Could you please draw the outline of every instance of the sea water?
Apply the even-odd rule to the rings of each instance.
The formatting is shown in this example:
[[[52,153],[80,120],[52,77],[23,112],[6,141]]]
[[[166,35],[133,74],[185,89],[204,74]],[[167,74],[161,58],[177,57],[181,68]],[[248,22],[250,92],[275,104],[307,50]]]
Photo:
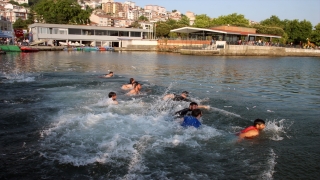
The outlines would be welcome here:
[[[0,179],[187,179],[315,179],[319,178],[320,142],[319,124],[320,106],[320,59],[299,57],[223,57],[183,56],[176,54],[163,54],[148,52],[41,52],[37,53],[9,53],[0,57],[0,122],[1,126],[0,137]],[[169,93],[179,94],[183,91],[189,91],[191,100],[203,105],[211,106],[209,110],[203,109],[202,128],[182,128],[180,124],[181,120],[173,118],[173,113],[189,106],[187,102],[164,101],[162,97]],[[256,117],[266,120],[266,127],[259,137],[239,142],[236,133],[251,124]],[[142,84],[141,95],[129,96],[120,87],[128,82],[131,77]],[[108,94],[112,91],[117,93],[118,105],[108,104]],[[116,77],[108,78],[100,78],[112,70]]]

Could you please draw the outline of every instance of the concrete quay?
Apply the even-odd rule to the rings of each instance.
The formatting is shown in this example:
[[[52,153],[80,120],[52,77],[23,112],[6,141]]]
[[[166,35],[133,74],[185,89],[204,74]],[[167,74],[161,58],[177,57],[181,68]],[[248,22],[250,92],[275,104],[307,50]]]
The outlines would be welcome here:
[[[38,49],[40,51],[62,51],[64,47],[62,46],[27,46],[30,48]]]
[[[205,50],[179,49],[180,54],[185,55],[203,55],[222,56],[287,56],[316,57],[320,57],[320,50],[310,49],[288,48],[281,47],[259,46],[234,45],[227,45],[225,49],[209,50],[203,49]]]

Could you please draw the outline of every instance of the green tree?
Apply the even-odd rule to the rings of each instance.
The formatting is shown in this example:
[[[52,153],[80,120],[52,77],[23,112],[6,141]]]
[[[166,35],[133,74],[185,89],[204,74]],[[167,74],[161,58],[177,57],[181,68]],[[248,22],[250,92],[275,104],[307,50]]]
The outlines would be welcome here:
[[[200,14],[202,15],[196,15],[195,17],[195,21],[193,26],[195,27],[202,28],[208,28],[212,26],[212,22],[210,17],[205,14]]]
[[[10,0],[9,3],[11,4],[20,6],[20,4],[19,3],[12,0]]]
[[[285,20],[283,21],[284,27],[284,31],[287,33],[288,37],[288,41],[289,43],[292,42],[299,45],[300,41],[304,42],[308,41],[306,39],[310,37],[312,32],[312,26],[311,22],[304,20],[299,22],[296,18],[295,20],[289,21],[291,20]]]
[[[137,28],[141,28],[141,26],[138,21],[134,21],[131,25],[130,27]]]
[[[313,28],[316,28],[312,31],[311,36],[311,37],[310,41],[313,42],[318,46],[320,46],[320,23],[319,23]]]
[[[35,5],[34,10],[37,15],[37,21],[42,22],[56,24],[85,24],[90,22],[89,17],[90,16],[90,12],[85,10],[82,10],[80,5],[74,0],[54,0],[56,1],[48,0],[41,0]]]
[[[159,37],[168,37],[169,34],[171,29],[170,25],[169,25],[166,23],[159,23],[158,25],[157,23],[156,30],[156,36]]]
[[[266,26],[275,27],[279,27],[283,28],[284,27],[283,23],[277,16],[273,15],[271,17],[260,22],[261,25]]]
[[[143,16],[141,16],[137,19],[140,21],[148,21],[148,18],[142,15]]]
[[[235,13],[224,16],[219,16],[219,17],[212,20],[212,25],[227,25],[227,24],[239,26],[248,26],[249,24],[249,20],[244,17],[244,15]]]
[[[187,16],[183,15],[182,14],[181,18],[177,23],[185,26],[189,26],[190,24],[190,20]]]
[[[18,18],[15,22],[14,24],[13,22],[13,28],[16,29],[22,29],[22,28],[26,29],[27,27],[27,25],[25,21],[20,18]]]

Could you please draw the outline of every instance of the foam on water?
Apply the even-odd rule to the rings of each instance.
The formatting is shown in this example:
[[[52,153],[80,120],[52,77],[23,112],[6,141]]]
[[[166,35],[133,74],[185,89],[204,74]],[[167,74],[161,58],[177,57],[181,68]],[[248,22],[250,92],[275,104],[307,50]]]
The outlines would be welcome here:
[[[11,73],[3,73],[3,78],[2,82],[5,83],[24,82],[31,82],[35,81],[35,77],[34,74],[28,73],[21,73],[17,71],[15,71]]]
[[[273,174],[275,173],[274,169],[276,164],[277,164],[276,160],[277,156],[273,150],[274,149],[270,149],[269,157],[268,159],[267,166],[266,170],[262,173],[261,179],[268,180],[272,180],[273,178]]]
[[[280,121],[275,120],[269,121],[266,122],[266,126],[264,131],[265,131],[269,139],[273,140],[274,141],[280,141],[284,139],[284,137],[290,138],[291,137],[287,136],[286,132],[290,127],[293,123],[288,121],[288,123],[285,119],[281,119]]]
[[[75,166],[81,166],[96,163],[108,164],[114,167],[121,167],[126,166],[128,170],[125,178],[139,177],[146,168],[144,156],[146,152],[162,152],[164,148],[181,146],[200,147],[203,143],[211,138],[221,135],[214,127],[204,125],[199,129],[191,128],[185,129],[180,126],[179,120],[173,119],[172,115],[174,111],[179,110],[188,106],[186,102],[163,101],[160,97],[156,97],[154,101],[149,103],[142,102],[141,98],[133,98],[127,101],[120,101],[118,105],[111,105],[107,103],[108,97],[98,99],[94,104],[86,104],[77,110],[61,110],[56,117],[52,117],[53,121],[51,126],[41,132],[42,140],[42,146],[41,155],[52,160],[56,160],[64,164],[71,164]],[[165,172],[162,171],[158,173],[165,177]]]

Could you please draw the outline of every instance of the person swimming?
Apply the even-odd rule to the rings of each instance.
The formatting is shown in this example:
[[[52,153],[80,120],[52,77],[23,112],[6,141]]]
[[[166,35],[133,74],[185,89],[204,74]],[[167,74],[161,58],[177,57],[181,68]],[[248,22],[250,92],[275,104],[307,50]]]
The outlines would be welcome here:
[[[108,73],[110,74],[105,74],[103,77],[107,78],[115,76],[114,75],[112,71],[110,72]]]
[[[118,101],[116,100],[117,96],[115,92],[110,92],[108,95],[109,99],[108,100],[108,104],[116,104],[114,105],[118,104]]]
[[[202,113],[200,109],[195,109],[193,110],[192,111],[191,116],[185,116],[183,121],[181,125],[182,126],[186,128],[192,126],[196,128],[199,128],[201,126],[201,122],[199,121],[202,116]]]
[[[265,121],[261,119],[256,119],[253,124],[253,126],[250,126],[241,131],[238,135],[239,136],[239,140],[237,141],[240,141],[245,138],[253,138],[259,135],[261,130],[263,130],[265,127]]]
[[[142,85],[140,83],[136,82],[134,82],[134,86],[133,89],[128,92],[127,95],[136,95],[140,94],[140,89],[141,91]]]
[[[127,84],[122,85],[121,89],[126,90],[130,90],[134,88],[134,82],[135,82],[134,78],[130,78],[130,82]]]
[[[172,99],[174,101],[180,101],[193,102],[189,99],[187,99],[187,98],[189,94],[189,92],[185,91],[183,91],[180,95],[174,94],[168,94],[163,97],[164,100],[167,100]]]
[[[173,114],[177,117],[174,118],[182,118],[186,116],[190,116],[192,112],[192,110],[197,109],[198,109],[198,104],[195,102],[191,102],[189,105],[189,107],[176,112]]]

